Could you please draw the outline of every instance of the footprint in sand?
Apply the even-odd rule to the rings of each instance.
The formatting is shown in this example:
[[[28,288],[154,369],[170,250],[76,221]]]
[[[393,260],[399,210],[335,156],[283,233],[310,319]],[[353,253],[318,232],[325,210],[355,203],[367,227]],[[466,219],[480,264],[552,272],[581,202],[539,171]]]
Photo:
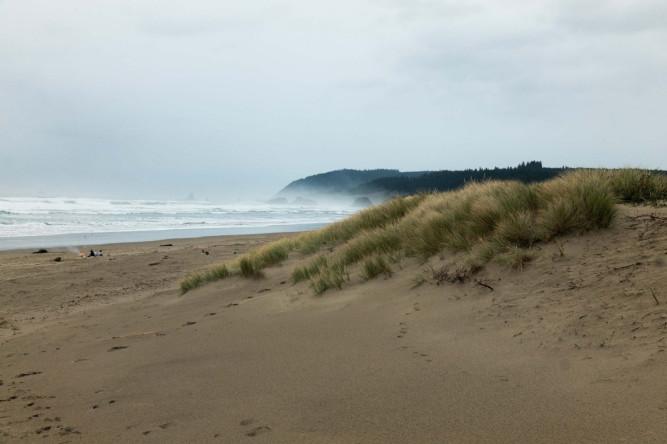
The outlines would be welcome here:
[[[247,433],[246,432],[246,436],[252,437],[271,431],[271,428],[267,426],[261,426],[253,429]]]
[[[422,358],[427,358],[426,361],[430,363],[434,361],[431,359],[429,354],[422,352],[418,350],[413,350],[412,353],[413,354]],[[400,347],[406,350],[411,347],[405,345]],[[403,330],[404,328],[407,333],[407,328],[403,326]],[[398,337],[403,337],[399,335]],[[404,323],[399,323],[402,324]]]
[[[65,436],[73,434],[78,434],[80,435],[81,433],[72,427],[68,427],[58,426],[58,430],[59,428],[60,430],[58,433],[59,436]]]
[[[400,322],[399,325],[403,325],[403,327],[401,327],[397,336],[399,338],[400,338],[404,337],[405,333],[406,335],[408,331],[407,327],[404,326],[405,323]]]
[[[253,437],[271,431],[271,428],[267,426],[259,426],[252,429],[246,433],[246,436]],[[240,423],[241,426],[248,426],[254,424],[257,420],[250,418],[246,419],[243,419]]]
[[[37,430],[36,429],[36,434],[43,434],[41,433],[46,432],[50,430],[51,430],[52,427],[50,426],[46,426],[41,428]]]
[[[168,428],[174,424],[175,423],[169,422],[157,426],[158,428],[163,430]],[[151,430],[147,430],[142,432],[143,435],[147,435],[151,433],[152,432]],[[129,426],[128,429],[130,428]]]

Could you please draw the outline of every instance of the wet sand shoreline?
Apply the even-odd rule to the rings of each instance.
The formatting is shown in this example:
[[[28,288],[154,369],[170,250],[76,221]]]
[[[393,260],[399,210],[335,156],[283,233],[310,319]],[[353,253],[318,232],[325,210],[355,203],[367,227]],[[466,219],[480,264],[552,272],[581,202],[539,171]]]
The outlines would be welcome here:
[[[67,248],[76,248],[80,246],[97,246],[131,244],[162,241],[166,243],[174,240],[211,238],[218,237],[258,235],[268,234],[295,233],[318,229],[327,224],[320,223],[304,223],[300,224],[291,224],[259,226],[243,226],[216,228],[178,229],[171,229],[148,231],[136,231],[85,233],[78,233],[38,236],[27,236],[12,238],[0,238],[0,252],[5,251],[37,249],[42,248],[62,249]]]

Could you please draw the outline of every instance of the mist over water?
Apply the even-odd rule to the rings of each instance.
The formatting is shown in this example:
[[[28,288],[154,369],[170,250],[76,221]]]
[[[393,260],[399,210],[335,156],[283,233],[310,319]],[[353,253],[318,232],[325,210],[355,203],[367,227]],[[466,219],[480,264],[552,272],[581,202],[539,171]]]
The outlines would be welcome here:
[[[348,206],[307,206],[291,204],[222,204],[192,201],[120,200],[63,198],[1,198],[0,203],[0,249],[37,247],[48,245],[74,245],[90,241],[97,243],[154,240],[172,237],[191,237],[224,234],[253,234],[265,232],[292,231],[297,227],[316,227],[341,219],[353,213],[355,209]]]

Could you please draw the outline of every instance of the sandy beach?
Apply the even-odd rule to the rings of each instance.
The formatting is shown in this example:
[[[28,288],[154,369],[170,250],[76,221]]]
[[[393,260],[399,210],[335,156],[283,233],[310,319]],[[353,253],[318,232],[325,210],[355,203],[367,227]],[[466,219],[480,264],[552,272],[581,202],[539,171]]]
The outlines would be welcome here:
[[[102,246],[104,257],[82,259],[77,252],[55,248],[44,254],[31,254],[32,250],[0,251],[0,441],[7,442],[445,442],[666,442],[667,433],[667,208],[623,206],[611,228],[534,246],[534,259],[521,271],[491,262],[474,280],[453,284],[430,281],[415,287],[415,277],[457,262],[459,256],[447,254],[422,265],[409,258],[394,266],[393,276],[364,282],[355,268],[344,288],[315,296],[307,283],[292,285],[288,278],[293,264],[303,260],[295,255],[284,265],[267,269],[265,279],[228,278],[180,296],[178,285],[183,277],[290,234],[203,238]]]

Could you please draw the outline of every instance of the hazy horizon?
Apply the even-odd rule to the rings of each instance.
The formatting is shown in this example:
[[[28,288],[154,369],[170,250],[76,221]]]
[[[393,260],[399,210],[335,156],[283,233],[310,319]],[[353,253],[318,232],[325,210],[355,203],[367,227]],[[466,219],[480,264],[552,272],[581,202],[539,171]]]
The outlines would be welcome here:
[[[382,0],[294,2],[262,0],[251,2],[196,0],[188,3],[139,1],[0,0],[0,190],[2,196],[44,195],[130,199],[185,199],[191,192],[199,199],[226,202],[269,199],[293,180],[337,169],[397,169],[404,171],[505,167],[536,159],[548,166],[667,169],[667,82],[667,4],[657,1],[433,1]]]

